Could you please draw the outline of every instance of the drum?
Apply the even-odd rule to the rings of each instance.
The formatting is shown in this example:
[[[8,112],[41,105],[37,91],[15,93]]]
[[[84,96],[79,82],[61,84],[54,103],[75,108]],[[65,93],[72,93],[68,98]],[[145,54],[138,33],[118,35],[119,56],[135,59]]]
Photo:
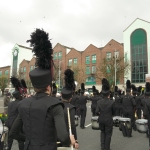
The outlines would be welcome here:
[[[113,119],[113,125],[117,127],[119,127],[119,118],[121,118],[121,116],[114,116]]]
[[[148,120],[144,119],[139,119],[135,121],[136,127],[138,132],[142,133],[146,133],[148,130]]]
[[[57,147],[57,150],[72,150],[70,147]],[[73,150],[77,150],[78,149],[73,148]]]
[[[95,117],[92,117],[91,121],[93,131],[94,130],[100,130],[98,119],[99,117],[98,116],[94,116]]]
[[[75,116],[75,126],[78,126],[79,122],[79,118],[76,114]]]
[[[122,123],[126,123],[127,126],[130,131],[131,127],[131,119],[130,118],[126,118],[120,117],[122,118],[118,118],[119,122],[119,129],[121,132],[121,125]]]

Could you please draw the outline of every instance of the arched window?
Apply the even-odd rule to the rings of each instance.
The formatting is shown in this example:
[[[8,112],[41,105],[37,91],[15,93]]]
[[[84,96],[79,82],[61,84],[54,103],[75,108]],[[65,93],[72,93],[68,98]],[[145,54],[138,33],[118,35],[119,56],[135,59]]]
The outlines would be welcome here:
[[[86,85],[95,85],[96,84],[96,80],[95,77],[91,76],[89,76],[86,80]]]
[[[147,36],[145,30],[141,29],[138,29],[134,31],[131,35],[131,65],[132,69],[131,73],[131,77],[132,83],[141,83],[145,82],[145,73],[146,75],[148,71],[147,54]]]

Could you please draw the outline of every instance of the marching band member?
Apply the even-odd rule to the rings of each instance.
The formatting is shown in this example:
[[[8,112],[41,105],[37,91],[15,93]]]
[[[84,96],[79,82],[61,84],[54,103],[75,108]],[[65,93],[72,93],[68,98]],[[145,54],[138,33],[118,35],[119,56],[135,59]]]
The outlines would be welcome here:
[[[136,103],[136,107],[137,115],[138,119],[141,119],[141,112],[142,108],[141,103],[141,97],[140,93],[141,95],[142,86],[139,86],[137,90],[137,95],[135,99]]]
[[[110,86],[107,80],[108,79],[103,78],[102,81],[102,93],[104,98],[103,99],[98,101],[97,104],[96,114],[97,112],[99,115],[99,124],[101,132],[101,139],[100,137],[101,141],[101,150],[110,150],[110,145],[111,139],[113,128],[113,115],[115,115],[115,105],[114,101],[113,101],[109,99],[110,93]]]
[[[74,72],[70,69],[66,69],[68,70],[65,70],[64,75],[65,75],[64,79],[65,81],[65,85],[61,92],[62,96],[62,101],[65,107],[64,108],[64,115],[67,128],[67,129],[69,133],[68,117],[67,108],[69,108],[70,116],[71,128],[72,134],[73,134],[76,141],[75,144],[75,148],[78,148],[79,147],[77,139],[77,135],[75,123],[75,113],[76,109],[74,105],[70,104],[70,102],[72,98],[73,94],[75,90],[74,76]],[[69,145],[62,145],[65,146],[69,147]]]
[[[48,36],[48,33],[40,29],[36,29],[31,35],[31,39],[27,41],[30,42],[36,57],[36,68],[29,73],[30,78],[33,86],[36,93],[34,96],[24,99],[19,103],[18,108],[19,114],[14,122],[12,127],[10,131],[10,136],[16,139],[21,139],[19,140],[25,141],[25,146],[24,150],[57,150],[57,138],[62,144],[66,145],[75,144],[75,140],[72,134],[69,139],[69,134],[67,130],[64,117],[63,104],[59,100],[55,98],[50,96],[52,91],[52,71],[53,65],[52,67],[53,62],[52,57],[53,52],[51,43]],[[25,136],[18,131],[23,125],[24,127]]]

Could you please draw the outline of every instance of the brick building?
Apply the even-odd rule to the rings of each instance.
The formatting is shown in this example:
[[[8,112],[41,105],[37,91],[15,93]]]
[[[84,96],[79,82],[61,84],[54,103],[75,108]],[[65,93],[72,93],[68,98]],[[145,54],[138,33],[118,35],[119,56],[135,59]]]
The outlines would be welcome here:
[[[60,78],[58,79],[62,80],[63,71],[67,68],[73,66],[71,65],[76,65],[84,67],[86,76],[85,84],[86,88],[90,87],[94,84],[97,88],[101,88],[101,81],[94,76],[95,71],[96,73],[96,68],[102,63],[102,59],[105,58],[110,58],[116,55],[122,57],[124,56],[124,51],[123,44],[120,43],[112,39],[103,47],[99,48],[91,44],[83,51],[79,51],[73,48],[67,47],[60,44],[59,43],[57,44],[56,45],[53,50],[54,58],[54,63],[58,65],[56,66],[59,66],[60,74]],[[124,85],[124,79],[120,79],[120,81],[118,81],[118,85],[121,89]]]
[[[0,76],[4,76],[2,75],[8,76],[9,79],[10,75],[10,66],[3,66],[5,67],[0,67]]]

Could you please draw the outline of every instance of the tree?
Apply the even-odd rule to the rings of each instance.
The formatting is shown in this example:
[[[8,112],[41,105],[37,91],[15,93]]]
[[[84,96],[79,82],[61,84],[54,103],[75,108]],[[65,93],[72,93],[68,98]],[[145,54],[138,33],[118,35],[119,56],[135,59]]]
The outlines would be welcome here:
[[[76,89],[80,89],[79,88],[81,84],[81,83],[85,83],[87,77],[86,73],[85,66],[79,65],[72,65],[71,67],[70,65],[70,70],[71,68],[73,72],[74,70],[74,76],[75,82],[76,80],[78,84],[77,85]]]
[[[8,84],[9,84],[9,80],[8,76],[4,75],[2,76],[0,76],[0,88],[2,92],[2,96],[4,93],[4,91]]]
[[[97,68],[96,69],[95,77],[101,80],[105,77],[106,78],[107,78],[110,84],[111,90],[114,91],[115,83],[115,57],[111,57],[113,58],[104,58]],[[130,69],[130,64],[128,60],[124,61],[124,57],[117,57],[116,60],[116,81],[120,81],[120,79],[124,79],[124,75],[125,77],[128,73]]]

